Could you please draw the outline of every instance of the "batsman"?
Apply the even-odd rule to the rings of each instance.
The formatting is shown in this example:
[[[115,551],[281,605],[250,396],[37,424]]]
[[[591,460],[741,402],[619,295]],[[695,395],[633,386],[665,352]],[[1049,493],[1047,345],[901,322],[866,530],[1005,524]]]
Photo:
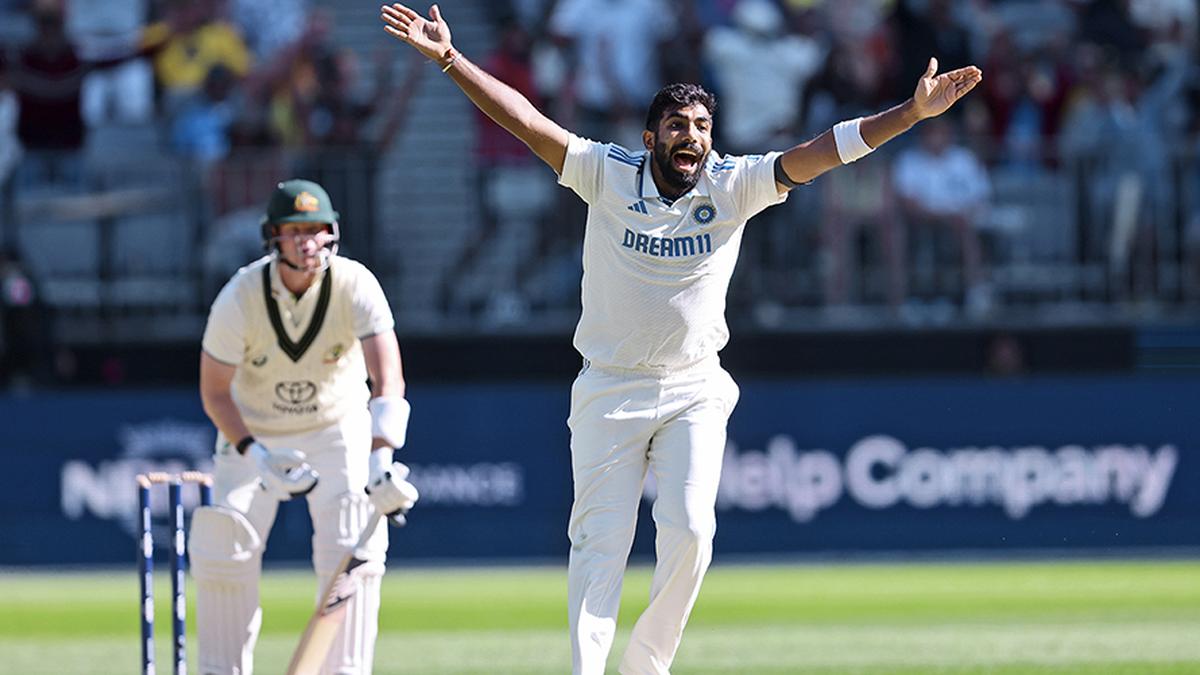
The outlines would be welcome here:
[[[321,590],[326,588],[351,550],[358,561],[350,588],[338,592],[349,597],[345,618],[325,658],[320,673],[355,675],[371,673],[388,533],[377,513],[400,525],[418,497],[404,464],[393,461],[393,451],[404,446],[410,411],[392,313],[378,280],[363,264],[338,255],[339,235],[338,216],[324,188],[308,180],[287,180],[273,190],[261,225],[266,255],[239,270],[214,300],[203,337],[200,365],[200,392],[205,411],[217,428],[213,506],[195,511],[190,538],[191,567],[197,590],[196,606],[200,673],[204,675],[250,675],[262,616],[259,598],[262,554],[280,502],[304,495],[313,524],[312,559]]]

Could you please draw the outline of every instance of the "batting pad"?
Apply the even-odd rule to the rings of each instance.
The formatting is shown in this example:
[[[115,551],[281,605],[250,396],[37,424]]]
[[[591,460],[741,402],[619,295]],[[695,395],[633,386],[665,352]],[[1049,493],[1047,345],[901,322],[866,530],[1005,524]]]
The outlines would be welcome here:
[[[226,507],[200,507],[194,512],[189,547],[192,575],[195,581],[199,671],[205,675],[250,675],[253,669],[252,656],[261,625],[261,610],[258,599],[258,588],[261,563],[262,540],[243,515]]]
[[[364,529],[371,521],[374,511],[366,494],[348,492],[326,502],[310,507],[310,515],[314,524],[313,545],[313,562],[317,575],[324,580],[337,568],[345,555],[358,543]],[[376,531],[357,553],[364,560],[381,563],[385,560],[388,542],[386,524],[381,523],[376,526]]]
[[[220,506],[202,506],[193,512],[188,548],[193,576],[197,578],[239,580],[247,576],[257,577],[263,545],[263,540],[244,515],[235,510]]]
[[[353,570],[346,581],[355,585],[352,597],[348,602],[344,621],[333,642],[321,671],[321,675],[370,675],[373,666],[374,650],[378,629],[378,614],[380,605],[381,583],[384,567],[382,563],[364,563]],[[323,586],[328,584],[329,579],[322,580]]]

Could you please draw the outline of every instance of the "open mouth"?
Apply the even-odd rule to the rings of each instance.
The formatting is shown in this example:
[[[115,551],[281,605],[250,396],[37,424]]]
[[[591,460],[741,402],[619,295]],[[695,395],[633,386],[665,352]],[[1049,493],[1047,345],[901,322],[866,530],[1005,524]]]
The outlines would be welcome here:
[[[674,168],[683,173],[693,173],[698,167],[700,162],[701,156],[697,150],[690,148],[683,148],[675,151],[672,155],[672,164]]]

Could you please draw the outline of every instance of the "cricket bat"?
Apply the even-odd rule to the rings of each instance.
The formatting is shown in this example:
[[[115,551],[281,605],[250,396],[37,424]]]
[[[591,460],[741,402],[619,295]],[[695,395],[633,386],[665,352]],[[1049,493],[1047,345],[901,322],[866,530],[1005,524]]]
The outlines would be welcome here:
[[[308,623],[289,665],[286,675],[317,675],[344,620],[348,604],[356,590],[354,580],[355,570],[367,561],[357,556],[358,550],[363,547],[376,528],[382,517],[377,511],[371,518],[354,548],[344,556]]]

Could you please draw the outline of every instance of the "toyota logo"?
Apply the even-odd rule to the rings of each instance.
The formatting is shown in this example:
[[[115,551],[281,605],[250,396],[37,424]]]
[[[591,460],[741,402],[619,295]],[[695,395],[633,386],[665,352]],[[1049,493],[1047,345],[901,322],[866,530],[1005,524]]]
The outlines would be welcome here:
[[[295,405],[304,403],[314,398],[317,391],[316,385],[310,381],[296,381],[288,382],[286,381],[277,383],[275,390],[276,395],[282,400],[290,404]]]

